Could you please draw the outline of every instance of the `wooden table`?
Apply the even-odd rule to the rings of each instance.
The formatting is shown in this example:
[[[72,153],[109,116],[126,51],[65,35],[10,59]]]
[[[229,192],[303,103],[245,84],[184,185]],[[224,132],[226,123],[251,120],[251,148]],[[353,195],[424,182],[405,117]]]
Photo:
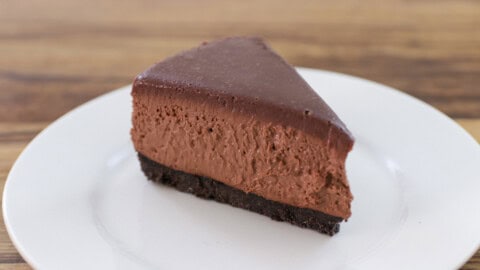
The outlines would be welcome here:
[[[400,0],[380,1],[369,0],[355,1],[326,0],[322,1],[291,1],[284,3],[272,0],[231,2],[217,0],[135,1],[115,1],[111,0],[67,1],[60,0],[28,1],[0,0],[0,180],[4,182],[12,164],[23,148],[35,135],[52,121],[76,106],[103,93],[130,83],[135,75],[154,62],[180,50],[195,46],[202,41],[232,35],[259,35],[265,37],[272,46],[292,64],[347,73],[371,79],[400,89],[427,102],[456,120],[476,138],[480,141],[480,2],[471,0],[415,1]],[[0,269],[29,269],[10,242],[2,222],[0,229]],[[462,269],[480,269],[479,251]]]

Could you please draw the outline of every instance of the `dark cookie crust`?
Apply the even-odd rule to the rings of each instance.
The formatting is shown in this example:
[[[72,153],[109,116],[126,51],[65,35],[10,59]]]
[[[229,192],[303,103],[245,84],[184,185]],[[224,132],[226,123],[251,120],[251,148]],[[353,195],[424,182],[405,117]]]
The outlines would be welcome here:
[[[330,235],[336,234],[339,230],[339,223],[344,219],[309,209],[296,207],[265,199],[254,194],[244,192],[212,179],[186,173],[172,169],[151,160],[139,153],[138,155],[142,170],[149,180],[171,186],[180,191],[190,193],[202,198],[214,200],[218,202],[229,204],[235,207],[246,209],[269,217],[278,221],[285,221],[300,227],[312,229],[319,232]]]

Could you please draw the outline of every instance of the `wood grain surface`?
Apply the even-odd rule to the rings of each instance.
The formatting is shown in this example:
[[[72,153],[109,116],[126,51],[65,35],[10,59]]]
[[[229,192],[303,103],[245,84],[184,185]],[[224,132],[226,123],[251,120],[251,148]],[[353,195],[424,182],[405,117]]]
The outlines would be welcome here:
[[[161,1],[150,0],[128,1],[124,0],[68,1],[58,0],[28,1],[0,0],[0,179],[3,183],[15,159],[29,141],[50,122],[80,104],[101,94],[130,83],[135,75],[153,63],[171,54],[196,45],[203,41],[233,35],[255,35],[263,37],[293,65],[331,70],[359,76],[393,86],[425,101],[455,119],[480,141],[480,2],[473,0],[373,0],[351,1],[325,0],[280,1],[268,0],[252,1],[189,0]],[[0,228],[0,269],[30,269],[11,244],[2,222]],[[480,251],[462,269],[480,269]]]

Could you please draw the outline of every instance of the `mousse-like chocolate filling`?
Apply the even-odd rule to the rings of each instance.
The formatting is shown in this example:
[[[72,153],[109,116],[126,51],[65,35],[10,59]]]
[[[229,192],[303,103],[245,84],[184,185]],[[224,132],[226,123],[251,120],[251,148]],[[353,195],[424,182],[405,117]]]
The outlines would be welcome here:
[[[326,139],[290,126],[254,117],[248,114],[239,113],[229,107],[173,95],[165,95],[155,91],[148,90],[146,86],[137,85],[137,90],[132,93],[134,97],[134,106],[132,136],[135,148],[138,152],[154,161],[176,170],[211,178],[230,186],[275,201],[299,207],[311,209],[346,219],[351,215],[350,204],[352,198],[346,178],[345,165],[346,152],[339,136],[341,132],[334,126],[325,124],[329,135]],[[163,89],[164,93],[175,92],[175,89]]]

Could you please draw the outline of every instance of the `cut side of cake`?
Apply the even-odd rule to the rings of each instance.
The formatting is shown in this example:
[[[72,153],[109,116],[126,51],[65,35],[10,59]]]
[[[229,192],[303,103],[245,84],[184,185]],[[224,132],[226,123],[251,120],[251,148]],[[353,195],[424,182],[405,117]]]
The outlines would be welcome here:
[[[133,102],[133,124],[131,136],[143,170],[148,179],[174,187],[179,190],[268,216],[276,220],[283,221],[331,235],[338,232],[340,222],[349,218],[351,214],[350,205],[353,197],[350,191],[345,169],[345,160],[354,143],[353,137],[339,118],[293,68],[274,52],[260,38],[234,37],[203,44],[198,47],[178,54],[152,66],[135,78],[132,90]]]

